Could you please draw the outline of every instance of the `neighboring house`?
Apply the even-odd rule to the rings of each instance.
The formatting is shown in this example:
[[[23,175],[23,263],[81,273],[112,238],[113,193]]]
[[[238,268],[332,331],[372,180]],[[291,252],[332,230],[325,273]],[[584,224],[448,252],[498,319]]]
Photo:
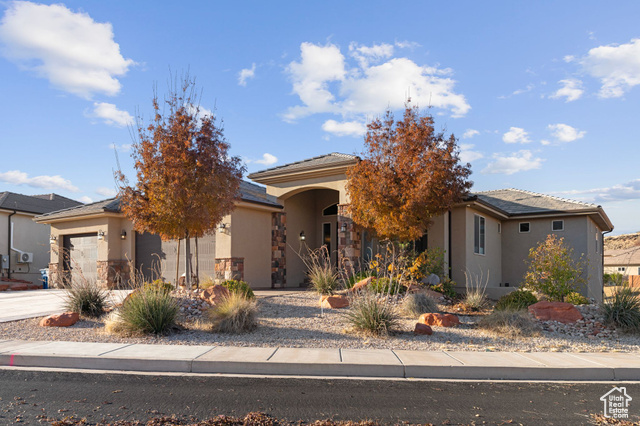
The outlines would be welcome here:
[[[632,247],[633,248],[610,250],[606,250],[604,254],[604,273],[617,273],[628,276],[640,275],[640,246]]]
[[[298,287],[306,280],[306,268],[299,255],[308,247],[312,249],[326,244],[336,264],[352,263],[356,265],[366,263],[378,244],[369,232],[354,225],[347,212],[346,170],[360,159],[355,155],[332,153],[250,174],[249,178],[265,187],[242,182],[242,199],[235,211],[223,220],[218,232],[207,238],[207,253],[200,251],[201,274],[221,277],[240,276],[254,287]],[[473,193],[449,212],[434,219],[433,226],[421,241],[421,247],[440,247],[446,251],[445,260],[452,279],[464,289],[465,273],[487,277],[487,295],[497,297],[519,285],[527,269],[526,260],[530,249],[554,232],[573,247],[576,257],[583,256],[589,261],[584,277],[589,283],[583,294],[600,300],[602,296],[602,233],[613,230],[612,224],[600,206],[513,189]],[[160,243],[157,236],[138,235],[131,239],[131,223],[119,212],[116,199],[103,202],[36,218],[38,222],[52,224],[52,233],[61,236],[58,240],[61,249],[76,241],[71,238],[86,238],[88,247],[97,247],[95,259],[89,261],[98,264],[98,281],[112,286],[116,276],[108,271],[121,271],[128,258],[138,268],[151,264],[151,259],[160,259],[162,276],[171,282],[175,281],[175,262],[176,242]],[[50,269],[69,269],[62,259],[52,252]],[[102,232],[102,241],[97,237]]]
[[[34,223],[33,218],[41,214],[70,207],[81,205],[83,203],[55,194],[50,194],[29,196],[10,192],[0,192],[0,280],[5,279],[22,280],[37,284],[42,282],[39,270],[48,267],[49,257],[50,225]]]

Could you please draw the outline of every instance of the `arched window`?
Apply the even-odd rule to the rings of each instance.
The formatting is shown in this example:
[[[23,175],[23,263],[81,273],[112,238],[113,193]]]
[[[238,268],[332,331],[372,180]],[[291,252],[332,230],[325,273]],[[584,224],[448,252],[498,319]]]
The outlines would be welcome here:
[[[338,211],[338,205],[337,203],[328,207],[323,210],[323,216],[332,216],[337,215]]]

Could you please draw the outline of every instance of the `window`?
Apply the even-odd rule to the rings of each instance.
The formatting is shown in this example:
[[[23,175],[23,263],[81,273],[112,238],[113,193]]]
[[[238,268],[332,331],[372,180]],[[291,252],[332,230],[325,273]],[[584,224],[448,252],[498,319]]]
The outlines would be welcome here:
[[[618,272],[625,272],[626,268],[624,267],[619,267],[617,268]]]
[[[484,255],[485,253],[485,218],[478,215],[474,215],[474,253]]]
[[[338,204],[334,204],[328,207],[323,210],[323,216],[328,216],[337,215],[338,211]]]
[[[530,231],[530,223],[528,222],[522,222],[524,223],[519,223],[519,232],[522,233],[529,233]]]
[[[498,232],[500,235],[501,231],[501,223],[498,223]]]
[[[553,221],[552,222],[552,231],[563,231],[564,229],[564,221],[562,220],[555,220]]]

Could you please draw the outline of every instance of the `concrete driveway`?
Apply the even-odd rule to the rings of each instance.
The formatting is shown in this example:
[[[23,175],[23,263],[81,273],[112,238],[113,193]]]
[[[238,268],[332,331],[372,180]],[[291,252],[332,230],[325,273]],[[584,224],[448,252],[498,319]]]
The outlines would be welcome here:
[[[18,291],[10,291],[0,292],[0,322],[4,322],[20,320],[30,318],[46,316],[64,311],[65,298],[66,290],[50,289],[46,290]],[[112,292],[110,299],[114,302],[119,302],[124,299],[130,290],[117,290]]]

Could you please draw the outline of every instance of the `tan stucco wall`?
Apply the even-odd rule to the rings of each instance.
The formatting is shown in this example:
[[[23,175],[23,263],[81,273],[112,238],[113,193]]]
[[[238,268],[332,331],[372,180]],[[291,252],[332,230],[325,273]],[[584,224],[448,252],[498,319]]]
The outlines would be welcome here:
[[[448,247],[448,240],[447,236],[448,230],[448,213],[438,216],[433,219],[432,224],[428,230],[428,249],[436,248],[440,248],[445,251],[445,272],[448,265],[448,257],[447,253]]]
[[[602,249],[602,238],[601,231],[595,222],[589,217],[587,217],[587,251],[586,255],[587,263],[587,296],[592,297],[601,302],[603,289],[602,285],[603,279]]]
[[[498,226],[500,221],[486,214],[471,208],[465,208],[466,226],[466,272],[475,285],[479,281],[488,288],[497,287],[502,287],[502,234],[498,232]],[[485,218],[485,254],[478,254],[474,253],[474,216],[476,215]],[[465,280],[455,282],[461,285],[465,286]]]
[[[33,262],[26,264],[16,263],[17,252],[13,251],[9,252],[8,229],[7,225],[11,213],[0,211],[0,254],[5,255],[9,254],[11,263],[11,272],[12,278],[24,280],[37,284],[42,282],[39,270],[48,267],[50,226],[33,222],[34,215],[24,214],[18,212],[10,218],[13,225],[13,247],[24,252],[33,253]],[[2,270],[3,273],[7,271]]]
[[[466,266],[467,257],[466,242],[467,224],[465,208],[456,208],[452,210],[451,221],[451,279],[460,285],[464,286],[465,280],[464,273]]]
[[[345,174],[339,174],[327,176],[298,180],[291,182],[273,183],[265,186],[267,193],[278,198],[281,202],[299,193],[314,189],[329,189],[339,191],[339,204],[346,204],[349,202],[346,190],[347,179]]]

